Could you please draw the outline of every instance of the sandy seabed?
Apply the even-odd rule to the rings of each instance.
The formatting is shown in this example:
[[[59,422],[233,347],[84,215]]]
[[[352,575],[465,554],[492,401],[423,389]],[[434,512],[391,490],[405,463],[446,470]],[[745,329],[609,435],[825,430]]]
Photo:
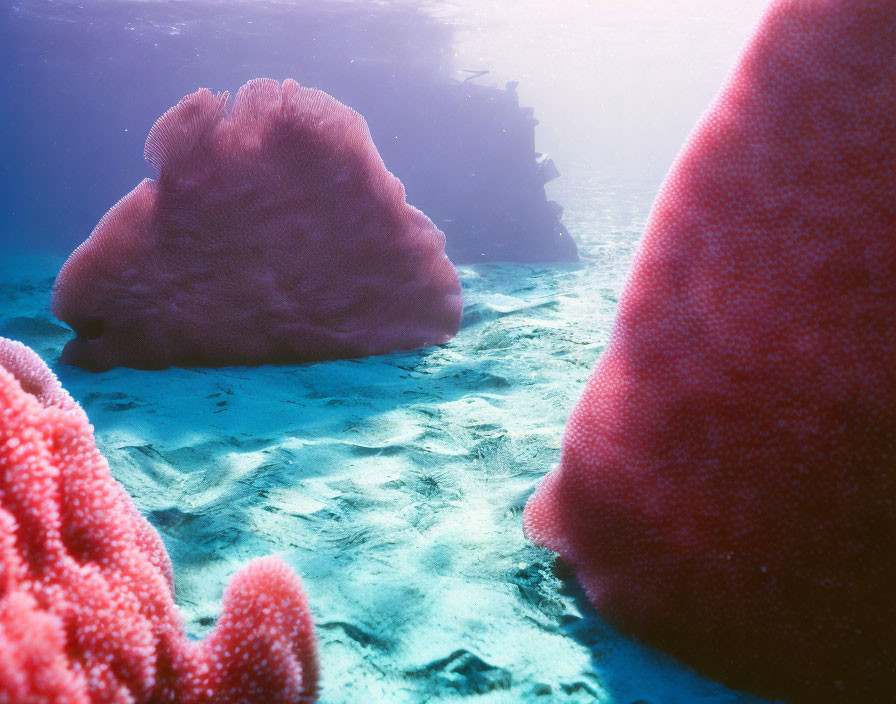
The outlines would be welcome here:
[[[224,586],[238,569],[257,555],[280,554],[303,579],[317,626],[322,667],[322,703],[362,702],[407,703],[463,700],[471,702],[594,702],[628,704],[758,704],[762,700],[729,690],[618,633],[593,611],[574,578],[556,576],[553,554],[526,542],[522,530],[522,508],[539,481],[558,461],[563,425],[607,340],[622,283],[650,205],[653,189],[583,179],[567,197],[567,221],[582,250],[582,264],[549,266],[486,264],[459,268],[466,306],[460,334],[446,346],[366,359],[288,366],[171,369],[157,373],[120,368],[97,375],[59,364],[60,349],[72,334],[49,313],[51,285],[66,252],[55,256],[6,256],[0,263],[0,334],[30,344],[51,366],[94,423],[98,445],[140,509],[161,534],[174,562],[177,599],[191,636],[202,637],[214,626]]]

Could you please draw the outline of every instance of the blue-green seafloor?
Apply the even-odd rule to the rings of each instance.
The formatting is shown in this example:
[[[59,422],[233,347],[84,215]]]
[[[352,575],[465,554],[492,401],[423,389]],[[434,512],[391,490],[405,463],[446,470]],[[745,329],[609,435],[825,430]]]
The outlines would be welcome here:
[[[649,208],[652,189],[582,180],[567,197],[567,222],[579,242],[584,261],[577,266],[488,265],[459,267],[466,306],[460,334],[446,346],[373,358],[293,366],[149,371],[118,369],[97,375],[59,364],[60,351],[71,333],[49,314],[51,282],[65,256],[4,256],[0,264],[0,334],[30,344],[51,366],[94,424],[98,445],[139,508],[161,534],[174,562],[177,598],[190,634],[199,638],[214,626],[223,588],[237,569],[258,555],[280,554],[303,579],[317,626],[322,670],[322,702],[595,702],[667,704],[756,704],[761,701],[700,677],[686,667],[619,634],[595,614],[574,579],[556,577],[552,554],[524,540],[521,509],[542,476],[558,462],[563,425],[607,340],[622,283]]]

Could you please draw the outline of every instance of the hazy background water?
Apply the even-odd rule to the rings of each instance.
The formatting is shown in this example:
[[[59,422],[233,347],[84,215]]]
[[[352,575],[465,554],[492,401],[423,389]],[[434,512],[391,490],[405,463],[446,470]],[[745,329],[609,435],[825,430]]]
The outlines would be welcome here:
[[[553,154],[563,177],[549,185],[551,195],[565,205],[569,222],[581,218],[570,209],[580,178],[627,179],[655,189],[686,136],[718,88],[764,4],[764,0],[554,0],[453,0],[442,2],[325,1],[171,0],[22,0],[4,3],[0,18],[0,56],[4,94],[0,107],[0,246],[69,250],[85,238],[107,208],[151,171],[142,158],[142,146],[152,122],[182,96],[200,86],[233,92],[247,79],[264,74],[314,84],[325,62],[346,94],[378,64],[388,71],[398,87],[411,76],[449,74],[459,79],[470,77],[464,70],[489,70],[477,83],[517,81],[521,104],[533,106],[537,120],[536,149]],[[381,147],[391,136],[373,132]]]
[[[454,56],[457,66],[490,69],[495,76],[520,81],[519,91],[523,103],[535,106],[540,125],[537,132],[539,149],[555,154],[561,172],[591,170],[608,177],[623,176],[657,183],[664,175],[681,144],[715,93],[767,2],[762,0],[561,0],[546,3],[541,0],[455,0],[448,3],[457,19]]]

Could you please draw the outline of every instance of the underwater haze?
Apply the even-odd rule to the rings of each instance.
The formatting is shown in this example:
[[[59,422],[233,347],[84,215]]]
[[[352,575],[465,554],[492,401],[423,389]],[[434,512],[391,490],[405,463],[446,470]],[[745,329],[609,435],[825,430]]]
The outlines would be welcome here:
[[[364,115],[387,167],[404,180],[410,202],[431,216],[444,208],[445,171],[467,175],[450,182],[466,199],[504,198],[497,183],[480,185],[462,159],[490,149],[489,116],[472,114],[456,84],[485,93],[483,101],[494,103],[508,82],[515,82],[520,105],[535,110],[534,150],[551,156],[563,177],[548,184],[549,195],[566,208],[579,174],[639,180],[655,190],[691,128],[717,90],[765,4],[760,0],[683,0],[661,3],[620,0],[540,2],[350,2],[151,2],[29,0],[5,4],[0,26],[0,58],[3,62],[2,151],[2,243],[19,250],[44,245],[66,252],[84,240],[105,211],[151,170],[142,158],[143,144],[154,121],[179,98],[201,87],[234,93],[245,81],[262,76],[319,87]],[[511,163],[495,180],[519,179],[519,164]],[[420,112],[435,99],[447,103],[440,116]],[[521,189],[508,208],[532,200],[532,190]],[[496,118],[525,133],[518,119],[499,114]],[[498,237],[493,230],[469,236],[478,240]],[[549,258],[570,259],[571,253],[554,250]]]
[[[662,177],[721,84],[766,4],[763,0],[429,1],[22,1],[4,3],[0,24],[4,100],[0,104],[0,336],[22,341],[38,353],[89,416],[99,448],[140,511],[159,532],[173,561],[176,599],[191,637],[202,638],[214,628],[225,585],[236,571],[258,555],[279,555],[302,578],[316,627],[321,671],[320,702],[599,702],[603,704],[759,704],[758,697],[729,689],[615,629],[593,609],[575,578],[523,536],[522,507],[546,473],[558,463],[564,424],[609,338],[623,284]],[[319,88],[364,116],[386,168],[402,181],[409,201],[445,232],[445,252],[456,266],[464,298],[460,331],[446,344],[370,357],[256,366],[174,366],[160,371],[118,367],[98,374],[62,363],[61,354],[73,331],[50,310],[54,279],[63,263],[111,207],[154,171],[142,156],[148,132],[166,110],[200,87],[232,93],[258,76]]]

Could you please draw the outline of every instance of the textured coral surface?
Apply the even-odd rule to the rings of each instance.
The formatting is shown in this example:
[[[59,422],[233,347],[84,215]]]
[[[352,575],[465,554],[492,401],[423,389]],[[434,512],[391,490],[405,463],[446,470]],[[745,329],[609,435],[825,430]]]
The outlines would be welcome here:
[[[625,628],[733,685],[802,702],[891,701],[894,696],[894,572],[896,401],[896,224],[896,4],[882,0],[773,1],[725,85],[689,139],[659,193],[619,306],[612,338],[566,427],[561,461],[527,504],[526,534],[571,562],[592,603]]]
[[[274,557],[257,560],[235,577],[225,592],[221,615],[215,630],[202,642],[187,641],[174,600],[171,563],[157,533],[138,513],[95,445],[87,418],[39,358],[25,346],[0,337],[0,703],[29,704],[136,702],[228,703],[309,702],[315,700],[317,684],[316,648],[310,615],[300,581],[286,565]]]
[[[203,89],[186,97],[154,124],[144,154],[160,177],[142,182],[105,215],[89,238],[73,253],[58,275],[52,311],[78,335],[65,349],[63,361],[99,371],[119,365],[158,369],[172,364],[216,366],[356,357],[444,343],[458,332],[462,294],[455,269],[444,253],[444,236],[424,214],[407,204],[402,183],[386,170],[361,116],[323,92],[300,86],[293,80],[256,79],[239,89],[230,116],[226,112],[228,96]]]

